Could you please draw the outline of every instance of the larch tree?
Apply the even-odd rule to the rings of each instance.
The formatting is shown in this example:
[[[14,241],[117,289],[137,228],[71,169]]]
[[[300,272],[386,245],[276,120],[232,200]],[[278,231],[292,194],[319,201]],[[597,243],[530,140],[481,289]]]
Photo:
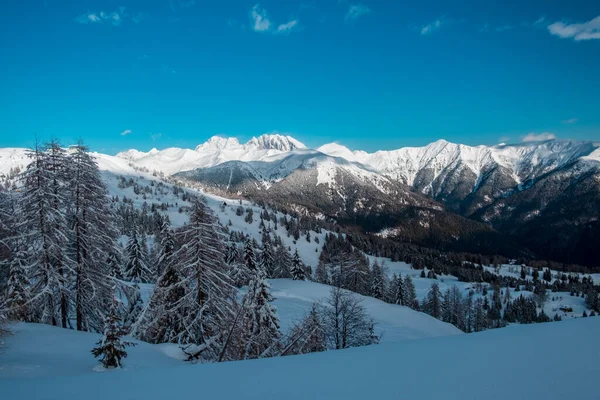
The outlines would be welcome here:
[[[187,291],[177,305],[177,312],[184,312],[183,329],[178,338],[179,343],[195,345],[198,350],[194,357],[210,358],[215,356],[223,338],[221,334],[226,330],[226,325],[232,314],[232,305],[231,301],[235,294],[235,289],[228,274],[228,268],[224,260],[224,235],[223,230],[202,199],[192,199],[192,205],[189,223],[175,232],[175,242],[182,244],[173,255]]]
[[[57,139],[53,138],[50,142],[46,143],[45,158],[45,166],[51,177],[48,183],[48,190],[52,195],[51,202],[53,209],[60,210],[60,213],[67,215],[70,206],[71,200],[66,193],[72,176],[71,165],[72,167],[71,159],[62,147]],[[62,249],[55,248],[52,252],[52,262],[62,279],[62,283],[60,289],[60,306],[61,326],[66,329],[68,316],[71,308],[70,297],[71,280],[72,280],[75,267],[73,261],[66,252]],[[55,220],[52,224],[52,229],[56,232],[61,232],[62,240],[68,243],[71,240],[70,221],[64,221]]]
[[[117,234],[107,189],[103,182],[96,162],[89,153],[87,148],[81,141],[75,146],[71,147],[70,164],[71,177],[69,189],[70,197],[69,221],[72,228],[71,240],[72,258],[75,263],[75,278],[74,295],[76,326],[77,330],[102,330],[105,311],[110,303],[112,295],[112,283],[110,277],[112,273],[106,261],[119,250],[116,244]]]
[[[27,155],[31,160],[22,177],[22,193],[20,197],[21,221],[17,229],[27,237],[30,257],[29,264],[31,286],[31,309],[32,321],[66,327],[68,311],[65,304],[65,297],[69,296],[66,275],[72,272],[65,263],[65,250],[68,246],[67,224],[62,206],[56,207],[66,202],[62,192],[56,193],[52,190],[52,182],[57,178],[47,164],[48,156],[44,149],[37,147]],[[57,266],[57,259],[62,260],[63,264]]]

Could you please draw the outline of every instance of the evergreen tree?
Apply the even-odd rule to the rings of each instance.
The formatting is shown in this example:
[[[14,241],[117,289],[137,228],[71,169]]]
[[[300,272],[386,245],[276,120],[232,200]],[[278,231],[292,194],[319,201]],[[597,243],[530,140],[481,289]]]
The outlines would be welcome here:
[[[251,274],[257,272],[259,267],[257,263],[254,250],[255,248],[252,241],[249,236],[245,239],[244,252],[244,259],[246,267]]]
[[[120,251],[118,247],[115,246],[114,251],[110,252],[106,261],[107,269],[109,276],[115,279],[123,279],[123,271]]]
[[[294,280],[306,280],[306,276],[303,264],[301,260],[300,259],[299,254],[297,248],[296,248],[292,261],[292,265],[291,272],[293,281]]]
[[[61,214],[65,215],[69,208],[69,200],[65,190],[68,186],[73,174],[70,168],[72,164],[71,161],[57,139],[54,138],[46,144],[46,149],[45,153],[46,157],[45,167],[51,176],[48,189],[52,195],[51,203],[54,210],[58,210]],[[60,290],[60,303],[61,327],[67,328],[67,321],[70,310],[70,303],[69,299],[70,295],[71,280],[75,267],[71,258],[65,253],[64,249],[55,248],[52,254],[52,263],[57,270],[62,282]],[[59,240],[66,244],[69,240],[71,233],[68,228],[71,221],[64,220],[56,220],[51,222],[51,229],[63,237]]]
[[[329,284],[329,276],[327,270],[324,263],[320,260],[318,261],[317,267],[315,271],[315,275],[314,278],[316,282],[324,284]]]
[[[281,243],[277,248],[275,252],[274,261],[274,267],[273,278],[291,278],[292,260],[290,253],[286,247]]]
[[[189,223],[175,233],[175,241],[182,244],[173,255],[173,260],[177,261],[178,268],[187,291],[184,297],[178,303],[176,312],[184,316],[183,323],[184,330],[178,336],[179,343],[196,345],[199,350],[195,358],[203,357],[209,359],[216,357],[216,352],[222,339],[221,333],[226,331],[226,325],[232,314],[231,301],[234,297],[235,291],[228,273],[228,267],[224,261],[224,232],[204,202],[200,199],[193,199]]]
[[[185,329],[184,321],[186,309],[178,306],[186,297],[187,289],[181,275],[178,271],[175,263],[168,265],[163,274],[158,280],[155,290],[147,306],[142,312],[138,320],[138,323],[133,326],[132,333],[138,338],[150,343],[164,343],[168,342],[177,343],[182,343]]]
[[[95,358],[102,357],[100,361],[105,368],[120,368],[122,359],[127,357],[126,347],[135,345],[134,343],[120,340],[125,333],[122,328],[120,319],[118,313],[118,308],[117,301],[114,297],[109,313],[105,319],[104,335],[97,343],[98,347],[91,350]]]
[[[313,303],[311,310],[301,322],[292,328],[289,336],[288,343],[282,354],[282,355],[295,354],[303,354],[326,351],[325,334],[322,321],[322,317],[317,304]]]
[[[23,185],[20,200],[20,207],[22,211],[21,222],[17,229],[24,234],[28,240],[30,258],[29,268],[32,273],[30,278],[32,283],[31,291],[32,307],[32,321],[55,325],[67,326],[67,299],[69,295],[67,276],[67,271],[72,272],[68,267],[69,263],[65,263],[65,256],[64,252],[67,247],[68,232],[63,206],[65,199],[62,192],[55,193],[53,189],[53,182],[59,182],[61,177],[57,175],[56,171],[48,167],[49,159],[48,155],[43,149],[37,148],[27,154],[32,161],[27,167],[22,177]]]
[[[404,279],[404,290],[406,305],[411,308],[415,310],[419,310],[419,303],[417,298],[415,286],[410,276],[406,275]]]
[[[235,242],[231,241],[227,247],[227,251],[225,257],[225,261],[228,267],[228,274],[231,279],[233,284],[237,287],[241,287],[246,285],[249,281],[249,272],[247,268]]]
[[[486,313],[483,306],[483,302],[481,298],[479,298],[474,302],[473,321],[473,330],[476,332],[482,331],[488,329],[488,322],[487,318]]]
[[[443,308],[442,301],[443,301],[441,292],[437,283],[433,283],[427,296],[423,309],[426,313],[436,318],[441,319],[442,317]]]
[[[30,283],[26,275],[27,261],[28,257],[25,251],[24,247],[20,247],[12,256],[8,263],[9,269],[9,275],[7,285],[6,301],[3,307],[8,309],[8,318],[14,320],[25,321],[29,321],[29,304],[31,297],[29,292],[30,288]]]
[[[370,282],[371,280],[370,295],[373,297],[382,300],[385,298],[386,292],[386,283],[383,268],[376,260],[372,265],[371,269]]]
[[[265,279],[265,272],[260,268],[256,267],[250,270],[251,276],[247,292],[243,301],[245,313],[244,312],[241,357],[243,359],[248,359],[265,357],[271,355],[277,342],[281,336],[279,320],[276,312],[276,308],[271,304],[274,300],[270,293],[270,286]],[[248,245],[248,250],[246,254],[247,264],[253,259],[252,247]]]
[[[133,286],[127,287],[125,291],[128,303],[126,312],[125,317],[124,326],[127,331],[131,330],[135,325],[141,315],[143,311],[143,301],[142,301],[140,288],[138,282],[134,281]]]
[[[156,262],[157,263],[156,270],[157,274],[157,278],[163,275],[168,265],[170,265],[172,256],[175,250],[175,244],[173,232],[170,225],[170,220],[167,216],[163,221],[161,225],[161,229],[158,237],[161,239],[158,243],[158,254]]]
[[[463,300],[460,291],[456,285],[452,285],[445,293],[442,305],[442,317],[443,321],[452,324],[463,331],[466,331],[465,312],[463,308]]]
[[[400,305],[407,305],[406,303],[405,286],[404,281],[400,273],[392,282],[391,286],[392,290],[392,303]]]
[[[14,320],[26,321],[29,320],[30,312],[29,308],[31,299],[30,292],[30,283],[27,274],[27,268],[29,260],[29,256],[27,253],[27,246],[26,237],[18,232],[17,227],[17,221],[19,217],[19,212],[15,198],[15,196],[5,193],[0,190],[0,251],[3,257],[0,260],[0,282],[6,278],[2,272],[7,271],[6,291],[6,295],[4,299],[4,304],[0,303],[0,309],[4,308],[7,312],[0,311],[1,316],[5,316],[9,319]]]
[[[92,330],[101,331],[103,323],[104,312],[112,297],[110,277],[111,273],[105,261],[117,252],[116,242],[117,232],[114,226],[114,217],[111,209],[107,190],[102,180],[97,164],[83,144],[80,142],[71,148],[70,165],[71,178],[69,183],[70,197],[70,204],[69,219],[72,226],[72,258],[75,263],[75,313],[77,330]]]
[[[138,236],[137,230],[134,229],[126,247],[127,261],[124,273],[125,279],[132,282],[141,282],[145,283],[150,282],[151,272],[146,263],[142,244]]]
[[[274,278],[275,266],[274,254],[272,245],[269,234],[266,232],[264,232],[262,238],[262,246],[261,261],[260,266],[265,272],[267,277]]]

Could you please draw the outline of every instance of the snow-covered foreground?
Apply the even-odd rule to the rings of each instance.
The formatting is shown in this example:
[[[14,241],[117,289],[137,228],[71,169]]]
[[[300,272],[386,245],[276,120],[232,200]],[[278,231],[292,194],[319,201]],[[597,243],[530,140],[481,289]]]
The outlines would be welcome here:
[[[34,379],[17,379],[3,368],[0,381],[3,399],[63,399],[75,395],[90,400],[109,398],[115,400],[185,398],[196,397],[226,399],[412,399],[460,399],[483,398],[487,400],[512,398],[535,399],[596,399],[600,352],[596,342],[600,332],[600,318],[587,318],[556,323],[516,326],[474,334],[385,344],[339,351],[278,358],[217,364],[189,365],[165,357],[160,361],[160,349],[142,345],[132,349],[123,369],[101,372],[91,370],[74,372],[69,376],[52,376]],[[90,348],[95,335],[73,332],[45,326],[20,324],[19,334],[8,340],[8,346],[19,346],[18,351],[8,350],[0,358],[2,365],[18,356],[25,358],[37,348],[40,368],[52,361],[58,365],[69,363],[75,368],[85,361],[89,365],[91,356],[80,346],[85,341]],[[34,378],[36,374],[23,369],[18,376]],[[49,346],[46,353],[39,352],[41,346]],[[565,340],[577,342],[576,346],[566,344]]]

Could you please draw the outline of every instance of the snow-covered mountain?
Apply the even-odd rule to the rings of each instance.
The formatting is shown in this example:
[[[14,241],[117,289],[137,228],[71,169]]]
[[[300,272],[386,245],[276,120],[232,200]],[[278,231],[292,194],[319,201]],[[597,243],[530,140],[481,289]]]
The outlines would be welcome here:
[[[194,181],[207,190],[229,197],[244,198],[276,203],[287,208],[298,208],[349,223],[356,224],[371,232],[390,227],[396,233],[400,225],[411,235],[404,240],[416,240],[415,231],[418,237],[441,235],[465,237],[464,220],[458,220],[454,213],[485,224],[513,236],[543,257],[581,263],[600,262],[593,242],[600,237],[600,143],[575,141],[548,141],[496,146],[470,146],[439,140],[426,146],[374,152],[353,151],[337,143],[330,143],[312,150],[290,136],[274,134],[260,136],[242,144],[235,138],[214,137],[193,149],[171,148],[142,152],[135,150],[119,153],[116,157],[104,156],[109,160]],[[11,167],[27,165],[27,161],[20,149],[4,149],[0,154],[0,173],[9,174]],[[439,230],[431,230],[431,224],[438,224]]]
[[[157,153],[153,151],[132,162],[137,165],[170,173],[181,172],[180,176],[200,182],[208,188],[243,197],[278,198],[304,207],[308,204],[327,215],[364,219],[382,218],[391,224],[402,223],[401,219],[390,218],[390,210],[397,214],[399,208],[387,207],[392,203],[413,205],[430,209],[437,207],[411,192],[419,193],[444,205],[447,210],[489,224],[510,234],[527,235],[526,241],[537,251],[544,253],[548,243],[558,239],[555,235],[556,215],[566,212],[563,222],[575,222],[575,229],[568,237],[587,238],[579,232],[584,226],[596,233],[600,213],[595,206],[600,203],[600,143],[556,140],[496,146],[470,146],[439,140],[426,146],[374,152],[354,151],[334,142],[310,151],[290,137],[264,135],[241,146],[235,139],[212,139],[193,150],[167,149]],[[561,239],[560,253],[568,252],[581,253],[587,244]],[[562,258],[578,262],[586,262],[573,254]],[[545,216],[552,216],[550,225],[540,223]],[[382,224],[367,223],[364,227],[378,229]],[[137,158],[138,154],[133,153],[119,157]],[[164,158],[168,153],[175,153],[176,157]]]
[[[140,167],[161,171],[167,174],[172,174],[193,169],[211,167],[229,161],[257,161],[275,155],[307,148],[302,143],[291,137],[278,134],[267,134],[253,138],[243,145],[235,138],[225,138],[218,136],[213,136],[206,142],[197,146],[194,150],[178,148],[168,148],[161,151],[154,149],[146,153],[134,149],[119,153],[117,157],[125,159]]]

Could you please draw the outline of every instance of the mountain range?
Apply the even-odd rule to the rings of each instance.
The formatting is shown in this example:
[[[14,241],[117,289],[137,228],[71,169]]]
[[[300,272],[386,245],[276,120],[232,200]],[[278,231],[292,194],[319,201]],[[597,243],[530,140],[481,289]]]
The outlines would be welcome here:
[[[469,146],[440,140],[422,147],[407,147],[389,151],[368,152],[351,150],[337,143],[330,143],[311,150],[293,137],[275,134],[260,136],[242,144],[233,138],[214,137],[193,149],[168,148],[160,151],[154,149],[147,153],[132,150],[116,155],[140,167],[144,167],[198,183],[206,189],[228,195],[251,198],[311,212],[347,224],[354,224],[369,232],[430,244],[433,237],[445,247],[455,242],[473,241],[473,231],[486,233],[488,240],[497,240],[483,225],[510,238],[515,246],[523,246],[541,257],[572,263],[600,265],[600,255],[596,247],[600,234],[600,143],[556,140],[492,146]],[[467,246],[472,250],[484,245],[478,240],[475,246]]]

